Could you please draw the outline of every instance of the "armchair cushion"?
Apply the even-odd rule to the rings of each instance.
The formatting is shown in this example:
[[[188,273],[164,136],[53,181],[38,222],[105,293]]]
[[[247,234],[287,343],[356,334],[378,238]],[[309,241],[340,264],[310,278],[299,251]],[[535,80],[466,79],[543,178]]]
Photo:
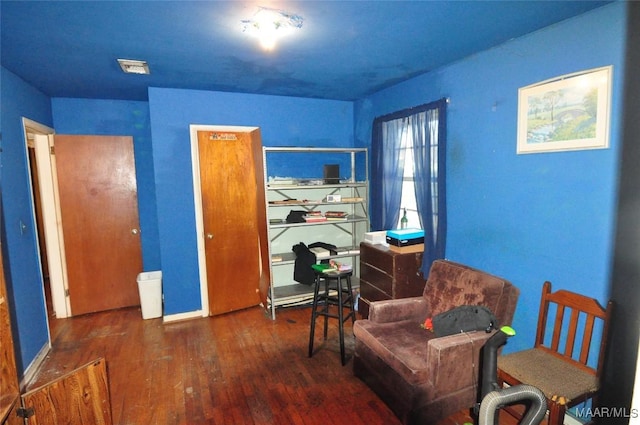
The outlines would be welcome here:
[[[428,379],[428,357],[426,353],[428,342],[436,336],[432,333],[420,327],[418,321],[408,320],[381,324],[365,320],[358,321],[360,328],[357,335],[358,339],[372,350],[387,364],[396,371],[408,382],[412,384],[418,384]]]
[[[408,298],[380,301],[376,302],[370,306],[368,320],[372,322],[381,323],[386,323],[402,321],[414,321],[417,323],[423,323],[427,317],[428,310],[426,300],[422,297],[412,297]]]
[[[500,325],[510,323],[511,317],[505,317],[507,309],[512,308],[508,299],[510,292],[505,290],[505,284],[510,284],[506,280],[464,265],[442,260],[437,260],[432,265],[423,294],[430,315],[434,316],[462,305],[483,305],[490,309],[497,317]]]
[[[459,387],[463,385],[472,385],[474,376],[467,372],[467,368],[460,368],[460,364],[468,364],[474,356],[492,334],[483,331],[452,335],[445,337],[436,337],[434,333],[421,328],[417,322],[408,320],[400,322],[380,324],[376,325],[366,321],[360,321],[361,330],[360,334],[360,342],[366,345],[407,382],[413,385],[417,385],[427,382],[437,385],[452,387]]]

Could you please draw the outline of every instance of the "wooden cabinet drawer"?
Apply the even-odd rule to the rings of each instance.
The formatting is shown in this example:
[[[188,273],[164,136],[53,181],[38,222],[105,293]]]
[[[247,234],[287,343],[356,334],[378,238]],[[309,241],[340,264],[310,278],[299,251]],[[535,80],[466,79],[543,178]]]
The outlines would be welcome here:
[[[377,247],[369,244],[363,243],[360,250],[360,259],[362,263],[372,265],[391,276],[394,274],[394,257],[391,251],[384,247],[380,246]]]
[[[360,280],[360,291],[361,297],[366,299],[371,302],[375,301],[391,299],[391,296],[381,291],[376,287],[372,285],[365,281]]]
[[[369,263],[361,262],[360,278],[361,282],[364,281],[377,288],[377,290],[384,292],[391,299],[393,291],[392,287],[393,279],[390,275],[385,273],[376,267],[373,266]]]
[[[393,293],[391,294],[393,298],[404,298],[422,295],[426,280],[420,271],[423,253],[405,255],[402,259],[396,257],[396,264],[395,283],[393,286]]]
[[[359,314],[362,319],[366,319],[368,318],[370,302],[362,297],[360,297],[358,303],[358,312]]]
[[[364,318],[368,318],[369,307],[371,302],[390,299],[392,298],[389,295],[379,290],[374,286],[365,281],[364,282],[361,277],[360,284],[360,298],[358,303],[359,311],[360,315]]]

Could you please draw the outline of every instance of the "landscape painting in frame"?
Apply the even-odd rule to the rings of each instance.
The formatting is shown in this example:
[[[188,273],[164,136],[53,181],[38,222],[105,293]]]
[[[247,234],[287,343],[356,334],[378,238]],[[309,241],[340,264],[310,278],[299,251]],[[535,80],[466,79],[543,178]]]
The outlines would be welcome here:
[[[518,108],[517,154],[529,153],[608,148],[611,81],[612,77],[612,67],[608,66],[559,77],[519,89]]]

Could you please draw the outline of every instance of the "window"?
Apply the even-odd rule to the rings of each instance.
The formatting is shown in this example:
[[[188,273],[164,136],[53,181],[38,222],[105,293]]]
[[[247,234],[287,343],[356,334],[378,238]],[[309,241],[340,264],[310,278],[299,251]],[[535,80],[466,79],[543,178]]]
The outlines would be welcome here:
[[[422,221],[418,212],[416,194],[414,167],[414,143],[424,143],[424,140],[414,140],[412,127],[409,123],[410,118],[402,119],[402,134],[399,148],[400,154],[404,159],[404,169],[402,182],[401,201],[400,200],[401,211],[397,223],[397,227],[400,228],[400,223],[404,210],[406,209],[408,221],[408,227],[413,228],[422,228]],[[432,207],[433,205],[432,217],[434,228],[437,228],[437,217],[438,213],[437,206],[437,199],[438,195],[437,188],[437,160],[430,165],[434,172],[430,172],[430,183],[432,187]],[[438,141],[438,118],[437,114],[433,114],[429,119],[428,126],[431,133],[430,142],[431,158],[437,158]],[[423,119],[426,119],[426,112],[422,112]]]
[[[407,146],[410,137],[408,134],[403,141],[404,146],[402,148],[405,159],[405,164],[402,183],[401,202],[400,201],[401,211],[397,226],[400,229],[400,221],[402,217],[405,210],[406,212],[408,223],[407,227],[414,228],[422,228],[417,208],[417,202],[415,192],[415,188],[413,160],[413,146]]]
[[[402,136],[400,140],[400,154],[404,159],[404,169],[402,182],[401,199],[400,203],[401,209],[397,224],[398,229],[401,227],[400,222],[405,211],[408,219],[408,227],[413,228],[422,228],[422,221],[418,212],[415,183],[414,164],[415,160],[414,155],[414,143],[422,143],[418,140],[415,140],[409,118],[402,120]],[[420,114],[426,114],[425,112]]]
[[[399,227],[402,213],[406,207],[409,227],[423,228],[425,232],[425,254],[423,262],[423,271],[429,268],[433,259],[444,257],[444,251],[446,227],[445,184],[446,98],[433,103],[376,118],[373,125],[372,144],[371,224],[373,230],[386,230]]]

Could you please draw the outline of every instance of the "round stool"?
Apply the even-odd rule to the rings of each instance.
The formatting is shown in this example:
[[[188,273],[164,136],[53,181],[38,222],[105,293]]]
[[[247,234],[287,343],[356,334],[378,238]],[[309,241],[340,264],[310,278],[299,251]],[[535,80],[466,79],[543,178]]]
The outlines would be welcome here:
[[[355,323],[354,298],[351,283],[352,271],[338,272],[323,272],[315,271],[316,276],[312,308],[309,347],[308,355],[312,358],[314,339],[316,318],[319,316],[324,316],[324,339],[327,339],[328,318],[334,318],[338,319],[340,346],[340,350],[342,365],[346,364],[344,341],[344,322],[350,319]],[[329,306],[337,306],[337,314],[329,313]],[[345,316],[344,309],[349,308],[349,312]],[[321,286],[325,287],[323,291],[319,290]]]

